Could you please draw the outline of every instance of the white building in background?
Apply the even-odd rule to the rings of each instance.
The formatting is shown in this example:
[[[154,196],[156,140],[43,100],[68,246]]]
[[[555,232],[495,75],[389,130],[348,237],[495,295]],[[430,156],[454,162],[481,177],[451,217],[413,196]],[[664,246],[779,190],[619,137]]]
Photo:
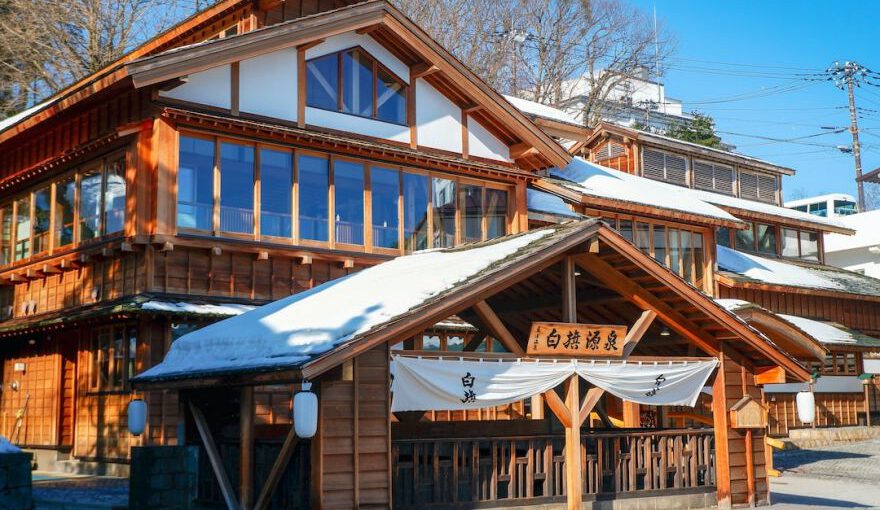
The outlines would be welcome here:
[[[666,97],[664,84],[651,80],[647,68],[637,73],[617,82],[608,93],[604,106],[603,120],[630,127],[639,124],[647,127],[649,131],[662,133],[666,131],[670,125],[693,118],[683,112],[682,100]],[[569,92],[569,98],[560,104],[560,108],[577,118],[580,123],[585,123],[584,115],[593,81],[588,74],[566,82],[563,88]]]
[[[857,203],[854,197],[847,194],[835,193],[789,201],[785,202],[785,207],[809,213],[818,216],[835,218],[853,215],[858,213]]]
[[[835,234],[825,234],[824,241],[826,263],[873,277],[880,278],[880,223],[880,209],[863,213],[851,214],[837,219],[846,226],[856,231],[856,235],[850,236]]]

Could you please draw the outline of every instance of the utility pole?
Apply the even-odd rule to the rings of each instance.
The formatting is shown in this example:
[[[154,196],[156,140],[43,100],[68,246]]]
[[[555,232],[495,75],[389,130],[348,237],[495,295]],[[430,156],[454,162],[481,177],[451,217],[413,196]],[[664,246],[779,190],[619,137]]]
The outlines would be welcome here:
[[[853,139],[852,149],[855,167],[856,181],[858,192],[858,202],[859,212],[867,212],[864,188],[864,184],[861,180],[862,174],[858,121],[858,113],[855,101],[854,88],[859,85],[859,81],[867,76],[867,70],[858,63],[848,61],[842,64],[836,62],[827,70],[837,87],[847,91],[851,121],[850,131]]]

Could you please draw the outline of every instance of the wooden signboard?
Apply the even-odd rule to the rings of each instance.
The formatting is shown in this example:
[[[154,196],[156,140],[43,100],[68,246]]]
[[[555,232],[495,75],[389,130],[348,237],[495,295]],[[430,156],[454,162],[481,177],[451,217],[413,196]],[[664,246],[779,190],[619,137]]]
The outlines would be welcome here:
[[[532,355],[573,356],[589,357],[593,356],[602,357],[622,357],[627,330],[627,326],[547,322],[533,322],[527,348],[527,354]]]

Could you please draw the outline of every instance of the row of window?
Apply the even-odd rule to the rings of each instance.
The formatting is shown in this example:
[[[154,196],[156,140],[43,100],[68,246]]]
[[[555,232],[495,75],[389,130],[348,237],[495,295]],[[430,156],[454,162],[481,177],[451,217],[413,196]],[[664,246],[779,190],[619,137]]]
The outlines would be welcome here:
[[[601,219],[617,230],[621,235],[677,274],[697,287],[702,288],[704,281],[705,250],[703,236],[700,232],[658,224],[644,222],[628,217],[601,217]]]
[[[856,376],[861,374],[859,358],[858,353],[852,352],[833,352],[826,355],[823,362],[814,361],[807,363],[810,369],[823,375],[840,375]]]
[[[779,256],[817,262],[819,261],[819,234],[815,232],[783,227],[781,239],[779,235],[779,226],[754,222],[748,224],[748,229],[734,230],[724,227],[717,230],[716,238],[718,244],[727,247],[732,247],[737,250],[773,256]]]
[[[735,166],[693,159],[691,166],[687,157],[651,149],[644,149],[642,153],[642,172],[644,177],[663,181],[682,186],[692,186],[699,189],[732,195],[736,195],[737,172]],[[739,171],[739,197],[777,204],[778,177],[774,175]]]
[[[307,106],[359,116],[403,125],[407,124],[407,88],[404,83],[375,59],[358,47],[312,59],[306,62],[306,102]]]
[[[91,339],[89,381],[89,392],[121,391],[127,389],[130,380],[135,374],[135,363],[137,348],[137,331],[135,326],[123,325],[97,327],[91,330]]]
[[[858,213],[856,202],[848,200],[824,200],[820,202],[791,207],[792,209],[823,217],[828,217],[828,210],[829,202],[833,203],[833,216],[846,216]]]
[[[121,231],[124,227],[126,192],[124,153],[115,155],[89,164],[78,171],[49,184],[39,187],[0,207],[0,266],[58,249],[89,241],[105,235]]]
[[[496,238],[508,234],[508,191],[456,178],[401,170],[394,167],[324,154],[208,138],[181,136],[178,171],[177,224],[179,228],[290,239],[301,241],[365,246],[368,239],[373,247],[398,250],[402,246],[408,251],[437,247],[450,247],[460,243]],[[258,199],[260,210],[254,211]]]

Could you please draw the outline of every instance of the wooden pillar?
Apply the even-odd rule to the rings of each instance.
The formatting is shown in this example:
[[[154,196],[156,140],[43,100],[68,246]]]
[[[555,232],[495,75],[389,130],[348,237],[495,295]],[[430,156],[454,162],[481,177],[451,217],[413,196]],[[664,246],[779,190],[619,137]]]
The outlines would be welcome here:
[[[579,376],[573,373],[569,378],[566,385],[566,405],[571,417],[565,428],[565,454],[567,505],[567,510],[580,510],[582,506],[582,474],[580,452],[580,429],[581,421],[579,417],[580,404],[579,391]]]
[[[640,408],[640,404],[628,401],[623,401],[622,414],[625,429],[626,428],[637,428],[641,427]]]
[[[575,273],[575,263],[573,257],[567,255],[562,262],[562,298],[563,308],[562,313],[564,322],[572,323],[577,322],[576,313],[577,300],[576,296]]]
[[[715,435],[716,474],[717,502],[719,510],[732,508],[731,495],[730,462],[730,454],[728,441],[729,425],[729,420],[726,403],[727,395],[725,384],[724,358],[723,354],[719,354],[719,364],[712,388],[712,404],[713,424]]]
[[[254,390],[252,386],[246,386],[241,389],[240,410],[241,444],[240,449],[240,500],[242,510],[249,510],[253,508],[254,497],[254,485],[253,481],[254,463]]]
[[[866,426],[871,426],[871,418],[870,395],[870,390],[869,386],[872,380],[873,379],[868,379],[863,381],[864,393],[864,407],[866,415]]]

